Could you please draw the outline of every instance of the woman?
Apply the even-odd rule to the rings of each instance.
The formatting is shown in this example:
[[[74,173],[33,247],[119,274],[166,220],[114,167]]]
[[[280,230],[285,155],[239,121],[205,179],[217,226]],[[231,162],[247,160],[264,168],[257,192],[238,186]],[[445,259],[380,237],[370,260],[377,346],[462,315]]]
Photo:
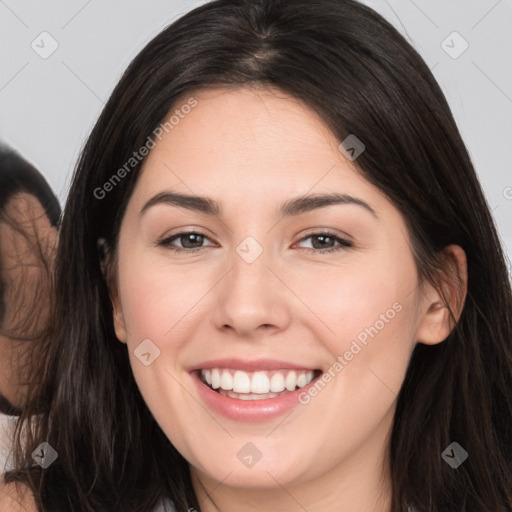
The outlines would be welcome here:
[[[160,506],[179,511],[307,510],[312,511],[511,511],[511,292],[504,259],[489,209],[446,100],[425,63],[396,30],[370,9],[351,1],[219,1],[194,9],[162,32],[136,57],[117,86],[98,121],[79,160],[65,212],[58,255],[56,317],[40,389],[32,391],[52,402],[38,418],[26,410],[21,425],[32,419],[32,438],[9,481],[22,483],[20,498],[32,492],[34,511],[151,511]]]
[[[48,184],[37,170],[14,151],[2,146],[0,150],[0,473],[4,472],[11,450],[13,416],[19,415],[27,396],[28,381],[32,378],[37,379],[37,375],[31,371],[33,360],[37,360],[48,327],[51,284],[60,210],[59,204]]]

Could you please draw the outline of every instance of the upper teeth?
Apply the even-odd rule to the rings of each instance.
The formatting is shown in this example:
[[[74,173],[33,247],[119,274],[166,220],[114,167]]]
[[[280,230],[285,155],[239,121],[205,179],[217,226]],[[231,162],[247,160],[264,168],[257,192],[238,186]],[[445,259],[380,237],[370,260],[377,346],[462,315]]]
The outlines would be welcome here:
[[[298,387],[300,388],[305,386],[313,380],[314,375],[314,371],[296,370],[285,370],[265,371],[247,372],[239,370],[214,368],[201,370],[201,374],[205,381],[214,389],[232,390],[236,393],[254,393],[263,394],[271,392],[293,391]]]

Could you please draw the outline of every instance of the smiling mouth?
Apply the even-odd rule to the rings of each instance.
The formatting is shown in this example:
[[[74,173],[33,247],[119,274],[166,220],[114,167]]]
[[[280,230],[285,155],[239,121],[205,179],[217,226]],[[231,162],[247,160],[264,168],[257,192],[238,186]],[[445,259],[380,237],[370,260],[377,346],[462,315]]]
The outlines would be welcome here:
[[[224,396],[242,400],[260,400],[279,397],[293,392],[309,384],[323,372],[319,370],[294,370],[290,369],[248,372],[226,368],[212,368],[198,371],[199,379],[212,390]]]

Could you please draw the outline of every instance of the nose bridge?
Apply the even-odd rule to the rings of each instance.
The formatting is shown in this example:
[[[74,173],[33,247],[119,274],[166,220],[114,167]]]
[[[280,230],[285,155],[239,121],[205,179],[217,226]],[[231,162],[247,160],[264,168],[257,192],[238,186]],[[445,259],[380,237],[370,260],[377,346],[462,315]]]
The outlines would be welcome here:
[[[232,285],[239,289],[249,292],[257,293],[269,285],[269,273],[268,266],[272,264],[269,260],[269,251],[264,249],[253,237],[248,237],[238,245],[232,258],[232,270],[231,275]]]
[[[246,335],[263,324],[283,328],[288,320],[288,316],[283,291],[279,289],[279,282],[268,268],[273,266],[272,251],[265,247],[252,236],[248,236],[239,243],[231,257],[231,270],[225,278],[220,297],[217,321],[221,327],[229,326]]]
[[[246,308],[252,304],[249,309],[254,309],[255,306],[262,308],[272,300],[272,295],[269,288],[269,284],[271,274],[267,267],[271,265],[270,256],[270,250],[266,248],[252,236],[247,236],[236,247],[231,259],[232,263],[232,270],[228,279],[230,282],[230,294],[234,299],[236,296],[237,303]]]

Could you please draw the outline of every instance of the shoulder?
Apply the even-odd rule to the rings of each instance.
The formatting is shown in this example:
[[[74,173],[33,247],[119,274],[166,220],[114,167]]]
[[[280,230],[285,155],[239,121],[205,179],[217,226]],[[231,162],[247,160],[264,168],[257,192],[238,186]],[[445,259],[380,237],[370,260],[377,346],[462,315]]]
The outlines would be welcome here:
[[[5,484],[1,475],[0,476],[0,511],[21,512],[37,512],[37,508],[35,504],[35,501],[31,492],[25,485],[21,484],[17,485],[14,483]]]

